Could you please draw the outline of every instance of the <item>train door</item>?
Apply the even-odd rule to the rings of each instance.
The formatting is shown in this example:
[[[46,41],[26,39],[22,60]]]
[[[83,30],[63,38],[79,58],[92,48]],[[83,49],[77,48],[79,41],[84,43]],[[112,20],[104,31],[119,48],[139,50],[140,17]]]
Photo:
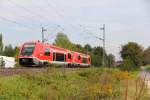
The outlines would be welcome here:
[[[53,51],[53,61],[61,62],[65,62],[66,60],[66,54],[63,52]]]
[[[71,53],[68,53],[68,58],[67,56],[68,62],[71,62],[72,57]]]

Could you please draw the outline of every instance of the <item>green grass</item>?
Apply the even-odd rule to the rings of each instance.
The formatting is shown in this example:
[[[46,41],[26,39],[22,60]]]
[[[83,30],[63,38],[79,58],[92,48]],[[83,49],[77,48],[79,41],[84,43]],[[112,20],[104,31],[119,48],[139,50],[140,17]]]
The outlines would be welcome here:
[[[96,68],[92,68],[78,69],[74,71],[67,71],[65,74],[61,69],[57,68],[49,68],[48,70],[42,73],[35,74],[31,73],[28,73],[24,75],[21,75],[9,77],[4,77],[0,78],[0,100],[92,100],[96,99],[115,100],[124,100],[125,96],[125,92],[127,81],[128,79],[128,86],[129,84],[128,92],[128,96],[129,100],[133,100],[135,93],[135,79],[138,72],[129,73],[120,71],[117,69]],[[143,95],[141,100],[144,100],[148,97]],[[145,87],[143,91],[146,91]]]

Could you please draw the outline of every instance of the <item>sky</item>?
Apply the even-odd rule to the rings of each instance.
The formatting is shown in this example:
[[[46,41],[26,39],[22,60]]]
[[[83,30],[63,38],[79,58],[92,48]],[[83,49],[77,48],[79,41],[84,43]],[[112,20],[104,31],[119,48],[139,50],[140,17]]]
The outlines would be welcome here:
[[[118,61],[120,57],[119,51],[121,50],[121,46],[131,41],[136,42],[146,48],[150,46],[150,0],[0,0],[0,32],[2,32],[5,45],[11,44],[14,46],[18,46],[22,45],[25,41],[41,40],[41,26],[48,30],[45,32],[45,36],[49,43],[53,43],[57,32],[64,32],[69,38],[72,42],[77,43],[82,45],[89,44],[93,46],[102,46],[102,43],[103,42],[94,37],[98,37],[102,38],[103,33],[100,29],[104,23],[106,27],[106,51],[115,55]]]

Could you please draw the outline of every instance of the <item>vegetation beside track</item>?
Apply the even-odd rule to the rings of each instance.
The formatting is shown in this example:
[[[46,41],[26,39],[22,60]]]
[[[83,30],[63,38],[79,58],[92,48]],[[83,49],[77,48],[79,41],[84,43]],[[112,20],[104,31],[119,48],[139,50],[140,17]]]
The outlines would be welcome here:
[[[145,71],[150,72],[150,64],[146,66],[144,68]]]
[[[27,73],[23,75],[20,75],[8,77],[4,77],[0,78],[0,99],[15,100],[21,100],[25,99],[30,100],[85,100],[83,99],[90,100],[98,100],[104,98],[102,99],[109,100],[125,100],[125,98],[128,98],[128,100],[144,100],[148,99],[147,95],[146,94],[146,88],[141,79],[137,78],[135,73],[130,73],[121,71],[117,69],[95,68],[81,68],[71,71],[66,71],[66,73],[63,69],[57,68],[48,68],[50,69],[43,71],[45,72],[37,73]]]

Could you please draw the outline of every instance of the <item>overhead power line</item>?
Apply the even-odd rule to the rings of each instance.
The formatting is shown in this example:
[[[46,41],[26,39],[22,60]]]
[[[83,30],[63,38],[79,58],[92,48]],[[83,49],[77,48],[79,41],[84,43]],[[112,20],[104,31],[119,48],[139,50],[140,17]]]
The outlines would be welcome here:
[[[105,24],[103,24],[103,27],[98,28],[101,30],[103,30],[103,37],[102,38],[89,33],[85,28],[85,26],[84,28],[81,24],[80,27],[81,27],[85,30],[83,31],[89,34],[93,37],[98,39],[103,42],[103,62],[102,63],[104,67],[105,65],[105,57],[106,59],[105,55],[105,51],[104,53],[105,49]]]
[[[41,18],[41,19],[46,19],[46,17],[41,15],[39,13],[36,13],[36,12],[32,11],[31,10],[10,0],[8,0],[12,4],[26,11],[27,12],[35,16],[38,16],[39,18]],[[55,24],[56,26],[60,26],[63,31],[65,29],[60,25],[55,23],[52,23]],[[40,10],[42,10],[40,6]],[[43,25],[40,25],[43,26]],[[42,23],[41,24],[42,24]]]
[[[62,18],[62,17],[65,18],[65,16],[63,15],[63,13],[62,13],[63,10],[59,11],[56,8],[55,6],[57,6],[57,5],[55,5],[55,3],[51,1],[50,3],[49,0],[45,0],[47,4],[50,8],[54,9],[56,14],[58,17]],[[69,26],[74,30],[76,30],[76,29],[72,23],[68,22]],[[55,6],[54,5],[55,5]]]
[[[0,19],[4,21],[5,21],[16,24],[20,26],[22,26],[28,29],[32,30],[34,29],[24,24],[20,23],[19,23],[16,21],[8,19],[4,17],[0,16]]]
[[[60,12],[56,10],[58,9],[54,8],[58,6],[56,5],[52,2],[50,2],[47,0],[46,0],[48,5],[49,5],[49,7],[53,8],[58,16],[60,17],[64,17],[62,12],[64,11],[62,9]],[[84,32],[88,33],[89,35],[95,38],[99,38],[97,39],[104,41],[104,39],[99,37],[95,35],[91,32],[88,32],[87,29],[86,31],[84,27],[82,27],[83,26],[79,24],[80,28],[81,27],[84,28]],[[70,27],[74,30],[76,30],[74,26],[73,27],[72,23],[69,23]],[[54,0],[50,0],[52,1]],[[55,6],[54,7],[54,5],[55,5]]]
[[[80,28],[82,28],[83,32],[86,33],[95,38],[100,38],[88,30],[82,25],[80,25]]]
[[[41,18],[45,17],[41,15],[30,10],[31,9],[25,8],[25,7],[18,4],[10,0],[6,0],[12,4],[16,5],[14,6],[18,6],[18,7],[23,9],[29,13],[33,15],[37,16]]]

